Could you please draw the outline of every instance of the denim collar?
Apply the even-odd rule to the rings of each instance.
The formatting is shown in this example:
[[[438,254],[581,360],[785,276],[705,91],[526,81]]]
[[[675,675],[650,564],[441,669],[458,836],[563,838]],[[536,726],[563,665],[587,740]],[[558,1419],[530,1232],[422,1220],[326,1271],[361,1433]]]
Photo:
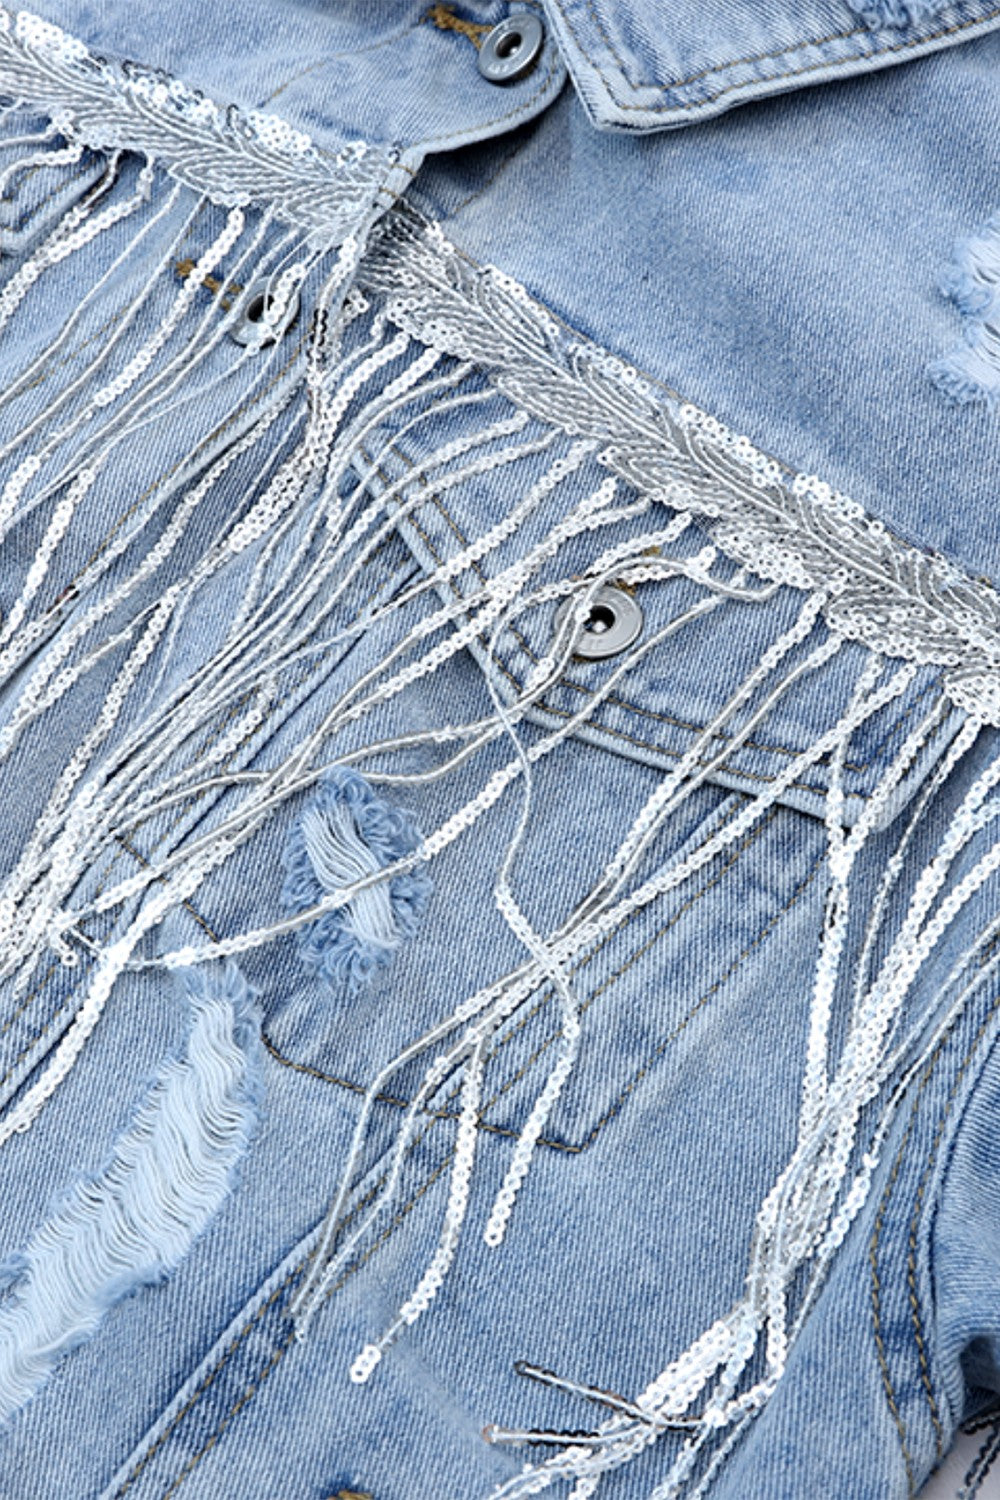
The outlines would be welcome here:
[[[734,0],[711,6],[698,0],[545,0],[547,12],[577,89],[594,123],[604,128],[643,132],[685,125],[755,99],[917,58],[1000,26],[1000,5],[994,0],[950,4],[940,0]]]

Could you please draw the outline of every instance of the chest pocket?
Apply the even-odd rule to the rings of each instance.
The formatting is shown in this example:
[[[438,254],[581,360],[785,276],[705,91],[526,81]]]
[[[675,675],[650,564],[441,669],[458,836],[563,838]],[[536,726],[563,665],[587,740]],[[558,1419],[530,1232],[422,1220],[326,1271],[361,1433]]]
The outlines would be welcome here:
[[[567,517],[607,482],[607,472],[524,429],[517,454],[496,455],[487,473],[431,484],[427,451],[389,438],[359,460],[380,494],[397,497],[400,531],[424,579],[421,599],[389,616],[367,642],[369,667],[393,653],[416,621],[444,611],[456,647],[340,743],[381,804],[440,850],[428,867],[433,889],[384,966],[375,966],[362,987],[331,981],[293,938],[252,962],[268,995],[268,1044],[281,1063],[359,1094],[391,1059],[414,1050],[383,1090],[384,1102],[402,1109],[423,1085],[431,1054],[448,1048],[470,1018],[497,1017],[484,1042],[482,1126],[499,1134],[518,1135],[547,1086],[557,1094],[540,1139],[557,1152],[584,1152],[640,1096],[668,1113],[695,1088],[705,1109],[739,1095],[753,1112],[773,1106],[773,1077],[783,1077],[782,1109],[794,1116],[824,904],[829,755],[810,752],[849,707],[863,652],[851,646],[804,667],[826,630],[815,616],[800,627],[802,595],[766,587],[705,550],[706,536],[676,525],[674,554],[647,538],[663,531],[664,514],[635,510],[622,486],[619,515],[604,530],[566,527]],[[863,815],[889,765],[935,698],[935,674],[929,671],[860,725],[845,756],[843,818],[848,826]],[[627,558],[609,586],[638,630],[620,650],[601,597],[575,646],[537,692],[566,608],[608,556]],[[947,715],[902,777],[882,815],[894,818],[924,782],[956,728]],[[449,1120],[459,1112],[461,1081],[452,1074],[423,1101],[431,1113]],[[499,526],[535,487],[552,495],[519,525]],[[572,1014],[579,1026],[573,1067],[556,1090]],[[474,627],[494,588],[510,595],[489,626]],[[307,797],[289,809],[284,845],[310,815]],[[496,731],[475,755],[462,756],[476,724]],[[765,1076],[753,1060],[764,1033],[776,1066]],[[642,850],[621,878],[616,863],[630,847]],[[531,767],[530,790],[513,766],[521,754]],[[351,661],[339,689],[347,691],[360,663]],[[427,441],[446,444],[457,437],[450,427]],[[546,973],[542,939],[559,962]],[[277,843],[271,889],[281,881]]]

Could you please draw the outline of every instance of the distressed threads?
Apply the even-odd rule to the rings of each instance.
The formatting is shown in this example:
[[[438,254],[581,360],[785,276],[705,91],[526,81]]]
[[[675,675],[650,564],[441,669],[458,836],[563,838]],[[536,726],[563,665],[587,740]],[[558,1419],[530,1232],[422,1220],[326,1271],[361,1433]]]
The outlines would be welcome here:
[[[914,27],[933,21],[947,9],[949,0],[848,0],[851,9],[872,29]]]
[[[524,957],[410,1043],[373,1078],[292,1310],[301,1337],[342,1271],[393,1211],[419,1115],[445,1087],[460,1086],[456,1146],[438,1238],[413,1288],[359,1352],[350,1374],[361,1383],[436,1298],[470,1232],[497,1248],[530,1202],[533,1160],[546,1121],[587,1053],[571,968],[630,914],[677,890],[752,829],[807,771],[830,759],[827,834],[832,896],[817,953],[796,1143],[758,1214],[743,1296],[580,1447],[568,1446],[502,1492],[525,1496],[568,1478],[579,1500],[672,1427],[690,1435],[660,1495],[719,1462],[780,1381],[809,1301],[866,1200],[914,1036],[900,1030],[905,1000],[948,927],[1000,864],[996,846],[953,886],[947,879],[972,838],[992,826],[997,772],[983,776],[948,830],[883,958],[880,922],[903,871],[911,823],[890,862],[854,975],[845,1048],[830,1057],[831,1004],[844,975],[854,866],[952,703],[968,716],[940,771],[954,769],[984,723],[1000,724],[1000,613],[994,591],[905,546],[816,478],[796,477],[695,408],[675,405],[633,369],[572,337],[501,273],[469,267],[434,227],[396,209],[372,246],[367,233],[383,204],[362,152],[335,171],[299,141],[262,136],[264,168],[252,191],[232,185],[247,156],[210,108],[194,119],[187,94],[160,99],[154,81],[108,82],[114,118],[126,133],[139,102],[152,132],[139,154],[111,141],[101,179],[13,274],[0,316],[23,317],[39,283],[86,249],[99,264],[95,278],[43,357],[51,357],[138,251],[152,271],[126,304],[118,327],[6,444],[0,525],[37,521],[38,547],[5,604],[0,667],[16,688],[0,736],[0,759],[12,758],[40,719],[73,712],[78,690],[102,683],[0,895],[4,974],[19,1001],[51,955],[89,959],[78,1013],[25,1062],[39,1073],[0,1118],[0,1141],[31,1125],[75,1064],[125,971],[207,965],[296,933],[308,963],[353,993],[412,931],[427,891],[425,866],[477,829],[511,792],[523,799],[514,837],[496,851],[493,899]],[[535,802],[532,777],[651,654],[728,606],[764,607],[784,587],[800,595],[717,715],[622,825],[620,842],[575,908],[545,932],[516,901],[512,873]],[[856,651],[849,698],[772,782],[682,857],[646,874],[641,861],[684,800],[732,759],[802,681]],[[469,1222],[486,1059],[499,1030],[546,984],[555,988],[562,1032],[482,1221]],[[528,614],[568,599],[576,608],[510,693],[491,692],[481,717],[364,738],[382,709],[485,642],[487,661]],[[288,808],[296,809],[282,917],[183,948],[155,951],[160,923]],[[564,723],[520,734],[572,657],[573,631],[606,581],[684,589],[687,603],[616,662]],[[426,500],[503,473],[515,479],[510,509],[398,592],[344,615],[359,578]],[[66,594],[46,592],[133,438],[164,418],[198,431],[172,485],[154,486]],[[944,684],[891,762],[852,832],[843,827],[845,769],[855,734],[907,695],[922,665],[940,668]],[[255,754],[280,703],[306,690],[305,668],[390,622],[398,631],[375,665],[332,692],[317,720],[282,757]],[[376,1095],[410,1062],[424,1066],[375,1195],[353,1214]],[[148,866],[80,895],[86,876],[116,837],[153,828],[164,811],[193,802],[200,816],[170,847],[155,843]],[[469,790],[420,841],[373,791],[445,779],[466,767]],[[274,288],[275,323],[294,295],[305,313],[293,338],[250,355],[228,338],[260,278]],[[71,74],[95,82],[88,58],[52,37],[20,35],[5,22],[0,67],[46,94],[50,42]],[[233,572],[242,580],[237,606],[201,658],[185,660],[185,629],[209,588]],[[217,176],[194,185],[165,154],[169,121],[212,157]],[[434,422],[442,434],[405,476],[391,478],[390,448]],[[85,1297],[64,1304],[67,1327],[90,1326],[106,1283],[100,1266]],[[206,403],[232,419],[252,413],[215,447],[196,425]],[[49,141],[71,163],[83,129],[78,118]],[[38,373],[33,360],[0,397],[7,411]],[[192,232],[199,247],[179,289],[176,256]],[[505,755],[476,781],[476,756],[501,744]],[[119,1184],[118,1156],[98,1182],[109,1205]],[[888,1095],[879,1125],[866,1136],[865,1105]],[[404,757],[413,749],[440,756],[419,772]],[[89,934],[113,917],[118,925],[103,945]],[[237,504],[212,524],[220,494]],[[803,1285],[803,1307],[791,1309],[789,1287]],[[308,232],[290,211],[302,194]],[[194,565],[176,566],[198,536]],[[958,966],[955,1007],[968,995]],[[14,1405],[28,1385],[11,1376]]]
[[[409,816],[380,799],[356,771],[335,766],[326,776],[290,832],[285,856],[286,878],[282,899],[295,912],[308,911],[327,895],[349,887],[419,849],[419,837]],[[299,933],[299,949],[305,964],[338,989],[355,996],[376,971],[387,965],[403,940],[412,936],[429,898],[432,881],[419,867],[364,887],[349,904],[324,913]]]
[[[961,404],[981,402],[993,407],[1000,395],[1000,214],[995,214],[980,231],[958,246],[953,262],[941,280],[941,292],[955,304],[963,319],[963,343],[930,365],[929,374],[937,388],[951,400]]]
[[[253,1132],[259,1106],[262,1049],[255,1003],[240,973],[232,964],[181,975],[179,985],[188,1002],[190,1028],[183,1054],[167,1060],[118,1141],[105,1168],[71,1186],[21,1251],[0,1270],[8,1290],[0,1308],[0,1421],[7,1421],[41,1387],[66,1353],[91,1336],[114,1305],[133,1291],[165,1279],[177,1268],[221,1208]]]

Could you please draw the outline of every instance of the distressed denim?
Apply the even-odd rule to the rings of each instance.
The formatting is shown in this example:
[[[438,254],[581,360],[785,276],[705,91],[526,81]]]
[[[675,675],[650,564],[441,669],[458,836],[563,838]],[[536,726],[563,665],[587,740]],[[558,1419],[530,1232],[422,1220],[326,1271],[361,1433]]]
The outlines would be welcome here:
[[[909,1500],[967,1429],[984,1434],[962,1495],[972,1500],[1000,1447],[1000,531],[995,518],[1000,441],[1000,11],[976,0],[732,0],[419,3],[40,0],[0,16],[0,1498],[51,1500],[589,1500]],[[504,22],[514,54],[537,29],[540,44],[518,77],[492,82],[488,57]]]

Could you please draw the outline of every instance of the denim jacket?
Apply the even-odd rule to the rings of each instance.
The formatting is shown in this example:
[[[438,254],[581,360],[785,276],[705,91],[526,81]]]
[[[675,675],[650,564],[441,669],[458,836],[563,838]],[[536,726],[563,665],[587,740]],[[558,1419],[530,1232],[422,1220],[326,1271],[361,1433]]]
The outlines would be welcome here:
[[[741,1500],[909,1500],[967,1427],[986,1434],[963,1494],[974,1495],[1000,1443],[1000,525],[1000,11],[981,0],[543,0],[173,0],[36,0],[31,13],[0,8],[0,1491],[4,1500]]]

